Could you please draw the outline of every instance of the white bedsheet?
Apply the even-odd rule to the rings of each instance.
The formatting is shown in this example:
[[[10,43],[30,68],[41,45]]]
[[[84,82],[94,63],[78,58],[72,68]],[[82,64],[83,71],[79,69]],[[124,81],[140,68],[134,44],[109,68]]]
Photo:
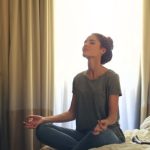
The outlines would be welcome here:
[[[131,130],[125,131],[126,142],[122,144],[112,144],[104,146],[97,148],[89,149],[92,150],[150,150],[150,145],[144,144],[137,144],[133,143],[131,139],[132,139],[132,137],[136,135],[138,136],[140,140],[145,141],[146,141],[150,142],[150,130],[144,129],[139,129],[141,130],[135,129],[133,130]]]

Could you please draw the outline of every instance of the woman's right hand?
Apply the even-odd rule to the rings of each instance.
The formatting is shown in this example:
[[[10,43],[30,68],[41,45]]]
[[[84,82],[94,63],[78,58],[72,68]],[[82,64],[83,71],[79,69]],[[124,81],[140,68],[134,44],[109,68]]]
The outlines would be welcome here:
[[[39,124],[44,123],[45,119],[44,120],[45,117],[37,115],[30,115],[28,116],[27,116],[24,122],[23,122],[25,127],[31,129],[35,129]]]

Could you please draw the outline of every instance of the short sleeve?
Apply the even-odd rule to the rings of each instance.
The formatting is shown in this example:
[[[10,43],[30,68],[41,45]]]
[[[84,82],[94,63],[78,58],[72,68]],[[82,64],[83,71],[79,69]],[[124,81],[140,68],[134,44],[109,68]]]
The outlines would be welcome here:
[[[111,95],[117,95],[121,96],[122,94],[121,89],[120,82],[118,74],[114,73],[109,77],[108,86],[108,94]]]
[[[75,79],[74,77],[72,84],[72,92],[75,96],[76,92],[75,83]]]

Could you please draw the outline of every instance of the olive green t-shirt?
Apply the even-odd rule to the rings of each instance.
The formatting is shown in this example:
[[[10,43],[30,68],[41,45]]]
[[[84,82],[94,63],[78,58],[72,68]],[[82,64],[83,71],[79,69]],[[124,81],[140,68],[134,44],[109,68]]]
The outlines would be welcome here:
[[[80,131],[92,130],[96,125],[98,120],[100,120],[106,118],[107,118],[109,109],[108,102],[109,104],[109,96],[112,95],[116,95],[121,96],[121,90],[120,86],[119,77],[115,72],[109,69],[104,74],[100,75],[97,79],[91,80],[87,77],[87,71],[82,72],[75,76],[75,77],[73,81],[73,93],[76,97],[77,102],[76,109],[76,129]]]

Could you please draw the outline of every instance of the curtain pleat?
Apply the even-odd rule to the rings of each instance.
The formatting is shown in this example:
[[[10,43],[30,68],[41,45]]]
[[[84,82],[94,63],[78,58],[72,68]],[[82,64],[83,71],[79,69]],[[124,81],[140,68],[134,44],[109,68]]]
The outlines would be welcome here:
[[[141,54],[141,122],[149,115],[150,115],[150,83],[150,41],[149,43],[150,37],[150,1],[148,0],[143,0],[143,46]]]
[[[9,121],[5,118],[8,118],[8,109],[9,103],[8,99],[9,95],[8,81],[8,62],[9,44],[9,1],[7,0],[5,2],[1,0],[0,3],[0,64],[1,62],[0,67],[1,68],[0,71],[0,91],[1,89],[0,94],[0,148],[3,149],[8,149],[8,142],[7,144],[8,136],[8,125]],[[6,146],[3,146],[4,145]]]
[[[52,47],[53,49],[52,40],[52,0],[1,0],[0,3],[0,60],[0,117],[1,117],[0,128],[1,149],[10,150],[40,150],[40,144],[35,136],[35,131],[31,130],[25,129],[23,125],[23,121],[27,115],[31,114],[44,115],[49,115],[52,113],[53,89],[52,91],[53,81],[53,58]]]

